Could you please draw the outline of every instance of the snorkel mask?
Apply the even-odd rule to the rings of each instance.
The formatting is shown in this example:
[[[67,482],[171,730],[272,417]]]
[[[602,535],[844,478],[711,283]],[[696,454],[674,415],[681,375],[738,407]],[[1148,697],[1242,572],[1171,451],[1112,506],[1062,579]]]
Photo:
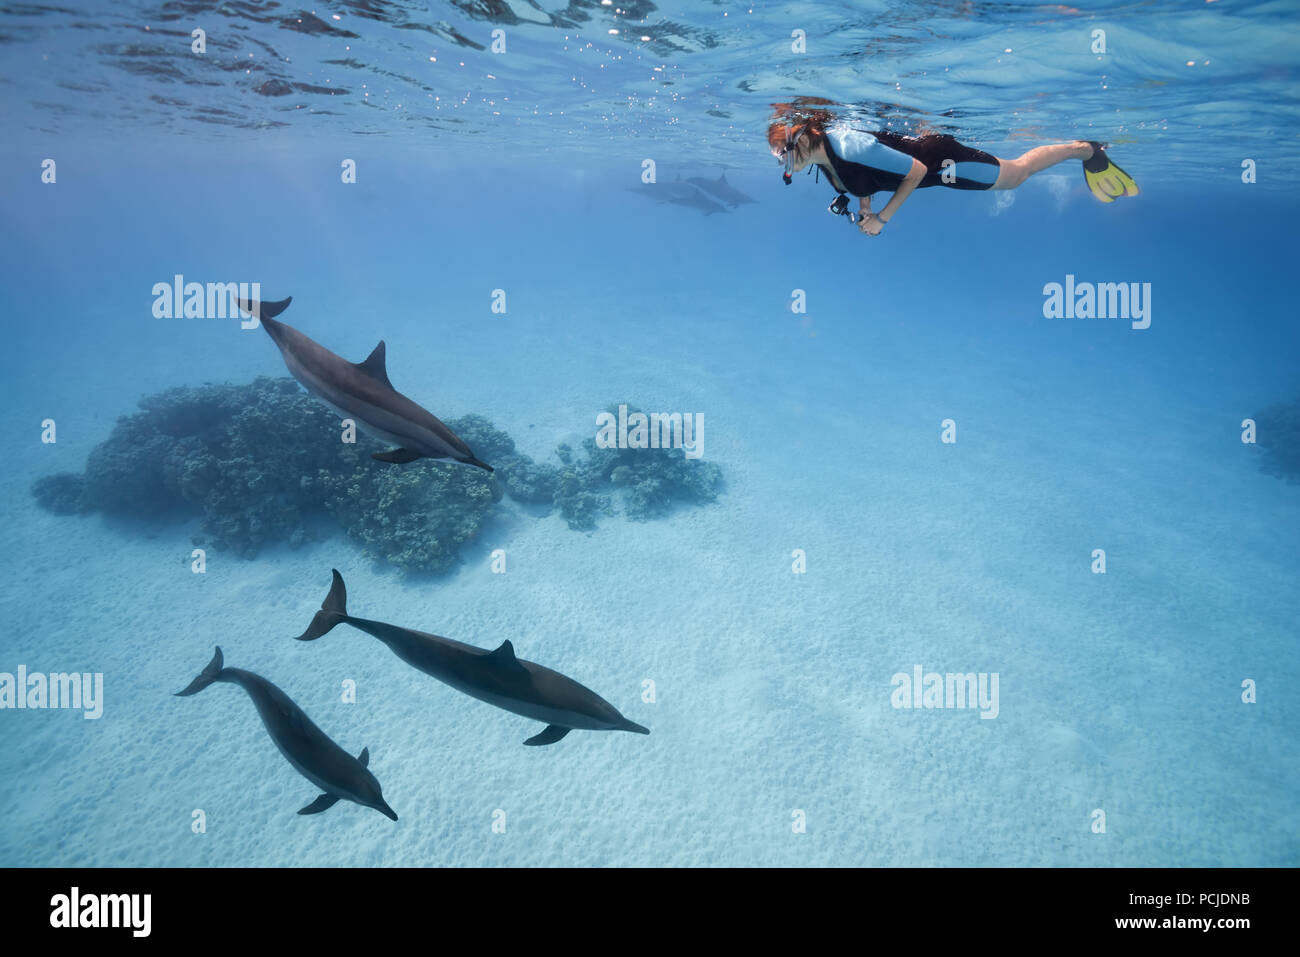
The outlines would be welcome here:
[[[794,156],[794,150],[797,144],[804,134],[806,128],[802,127],[792,135],[788,131],[785,146],[777,157],[778,162],[783,164],[784,168],[782,179],[786,185],[791,185]]]

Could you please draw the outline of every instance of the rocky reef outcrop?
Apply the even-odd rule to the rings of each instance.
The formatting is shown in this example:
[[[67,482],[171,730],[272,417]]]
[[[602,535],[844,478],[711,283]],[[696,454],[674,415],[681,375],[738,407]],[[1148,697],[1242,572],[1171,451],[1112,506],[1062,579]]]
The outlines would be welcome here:
[[[673,449],[601,449],[589,438],[579,454],[565,445],[556,450],[556,464],[540,463],[519,452],[510,436],[479,415],[446,421],[496,472],[422,459],[400,467],[376,462],[369,455],[386,447],[360,432],[353,443],[341,442],[338,416],[301,390],[292,379],[260,377],[250,384],[174,388],[140,400],[140,412],[119,418],[110,436],[89,454],[84,474],[61,473],[36,480],[31,491],[42,508],[65,515],[99,512],[120,516],[196,515],[201,520],[194,544],[253,557],[268,543],[304,544],[337,526],[371,558],[413,571],[442,572],[456,566],[462,546],[474,539],[505,497],[558,512],[573,530],[590,530],[600,517],[623,512],[634,521],[663,517],[677,504],[714,502],[723,484],[716,464],[689,460]]]

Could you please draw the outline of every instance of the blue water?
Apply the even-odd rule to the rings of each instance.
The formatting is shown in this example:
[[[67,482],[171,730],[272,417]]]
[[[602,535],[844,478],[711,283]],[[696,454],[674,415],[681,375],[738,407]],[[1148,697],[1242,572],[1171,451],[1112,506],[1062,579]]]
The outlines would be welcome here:
[[[3,109],[0,301],[6,332],[0,671],[103,673],[103,717],[67,710],[0,709],[0,865],[1293,865],[1300,863],[1300,588],[1300,486],[1263,473],[1240,423],[1300,394],[1294,300],[1297,44],[1292,3],[1096,5],[934,3],[568,5],[498,4],[330,4],[308,33],[282,8],[113,5],[98,13],[29,6],[0,9]],[[704,415],[707,457],[724,471],[722,498],[644,523],[613,515],[588,534],[507,501],[447,576],[413,579],[367,559],[342,535],[245,559],[214,551],[202,576],[188,567],[196,524],[59,516],[38,509],[29,488],[41,475],[84,469],[87,455],[143,397],[169,387],[286,374],[270,340],[227,319],[155,319],[151,288],[179,273],[195,281],[259,281],[266,299],[295,298],[284,320],[354,361],[385,339],[393,384],[443,418],[485,414],[538,460],[594,434],[594,417],[612,401]],[[1045,142],[1103,138],[1143,192],[1106,206],[1088,196],[1076,160],[1053,167],[1010,194],[918,190],[878,238],[824,212],[833,190],[800,174],[785,188],[763,138],[773,103],[820,96],[859,123],[946,132],[1005,158]],[[347,576],[350,611],[494,649],[499,643],[577,678],[652,734],[577,732],[546,748],[520,747],[541,726],[471,699],[409,668],[370,637],[343,629],[310,645],[293,642],[319,606],[334,566]],[[369,753],[398,823],[346,801],[315,817],[295,815],[318,792],[276,752],[247,697],[227,684],[177,699],[214,647],[281,686],[344,749]],[[1043,318],[1044,285],[1077,281],[1151,283],[1151,322]],[[998,675],[998,710],[895,708],[894,675],[925,671]],[[652,202],[640,177],[648,157],[662,182],[721,173],[756,201],[716,215]],[[208,30],[208,54],[188,52],[192,27]],[[1089,52],[1095,28],[1106,29],[1107,54]],[[807,31],[808,53],[789,53],[795,29]],[[490,570],[494,548],[510,556],[504,576]],[[42,420],[57,421],[57,443],[41,442]]]

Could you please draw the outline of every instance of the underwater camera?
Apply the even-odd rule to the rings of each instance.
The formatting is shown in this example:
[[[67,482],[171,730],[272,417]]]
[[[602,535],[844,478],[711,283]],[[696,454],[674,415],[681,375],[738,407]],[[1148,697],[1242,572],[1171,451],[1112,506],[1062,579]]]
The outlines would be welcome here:
[[[848,217],[850,222],[856,224],[857,220],[857,216],[848,210],[849,198],[846,194],[839,193],[827,208],[829,212],[836,215]]]

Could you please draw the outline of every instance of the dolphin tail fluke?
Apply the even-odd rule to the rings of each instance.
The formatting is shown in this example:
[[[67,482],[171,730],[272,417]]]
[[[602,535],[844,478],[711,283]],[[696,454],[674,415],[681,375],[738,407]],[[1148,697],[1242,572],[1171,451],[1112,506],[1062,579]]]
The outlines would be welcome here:
[[[333,578],[331,588],[320,609],[314,617],[308,628],[297,640],[304,641],[314,640],[326,634],[334,627],[347,618],[346,601],[346,589],[343,578],[336,569],[332,569]]]
[[[571,728],[555,725],[548,725],[542,732],[526,740],[524,744],[528,746],[542,746],[556,743],[568,734]]]
[[[202,690],[218,679],[223,669],[223,653],[218,645],[212,659],[199,675],[182,691],[175,693],[175,696],[191,696]]]
[[[329,809],[339,800],[338,796],[326,793],[323,793],[307,806],[296,812],[300,815],[310,815],[317,814]]]
[[[268,318],[273,318],[286,310],[292,301],[291,296],[279,301],[269,302],[260,302],[256,300],[239,300],[239,305],[241,310],[261,319]]]

